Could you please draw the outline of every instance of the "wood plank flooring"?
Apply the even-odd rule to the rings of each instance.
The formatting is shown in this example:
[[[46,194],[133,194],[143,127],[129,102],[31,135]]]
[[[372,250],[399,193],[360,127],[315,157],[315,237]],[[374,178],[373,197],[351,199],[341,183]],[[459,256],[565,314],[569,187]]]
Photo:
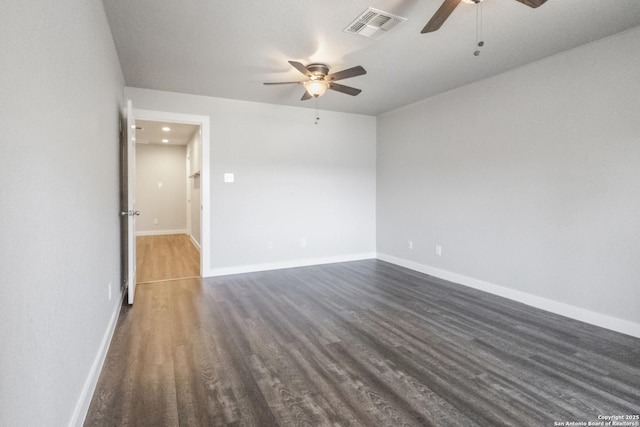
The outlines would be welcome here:
[[[200,277],[200,254],[186,234],[173,234],[175,235],[136,236],[136,279],[137,284],[148,282],[194,277]]]
[[[194,279],[139,285],[134,307],[124,306],[84,425],[93,426],[554,426],[554,422],[595,422],[599,416],[640,414],[640,340],[579,322],[375,260],[203,279]]]

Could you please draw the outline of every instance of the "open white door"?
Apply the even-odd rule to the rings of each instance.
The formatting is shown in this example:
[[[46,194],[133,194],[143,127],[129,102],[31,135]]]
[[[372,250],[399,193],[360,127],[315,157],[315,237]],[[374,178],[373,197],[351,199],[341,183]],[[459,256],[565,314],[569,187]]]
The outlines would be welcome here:
[[[136,219],[140,212],[135,210],[135,179],[136,175],[135,162],[135,134],[136,128],[133,113],[132,100],[127,100],[127,126],[126,130],[127,140],[127,154],[126,159],[127,181],[124,185],[127,185],[127,210],[126,214],[128,223],[127,232],[127,275],[128,303],[133,304],[135,294],[136,278]]]

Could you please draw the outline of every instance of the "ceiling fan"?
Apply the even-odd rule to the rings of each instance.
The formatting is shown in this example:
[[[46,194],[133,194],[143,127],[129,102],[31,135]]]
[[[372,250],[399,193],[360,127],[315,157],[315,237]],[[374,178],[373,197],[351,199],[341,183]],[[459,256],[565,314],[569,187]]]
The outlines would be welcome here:
[[[350,95],[355,96],[359,94],[362,90],[336,83],[335,81],[366,74],[366,70],[361,66],[357,66],[334,73],[329,74],[329,68],[326,64],[314,63],[304,66],[301,62],[292,61],[288,61],[293,67],[308,78],[309,80],[288,82],[266,82],[262,84],[267,85],[294,84],[301,84],[305,87],[305,91],[301,99],[302,101],[321,96],[329,89]]]
[[[438,30],[458,5],[462,1],[466,3],[475,4],[479,3],[483,0],[445,0],[443,3],[430,20],[420,32],[424,34]],[[515,0],[532,8],[537,8],[546,2],[548,0]]]

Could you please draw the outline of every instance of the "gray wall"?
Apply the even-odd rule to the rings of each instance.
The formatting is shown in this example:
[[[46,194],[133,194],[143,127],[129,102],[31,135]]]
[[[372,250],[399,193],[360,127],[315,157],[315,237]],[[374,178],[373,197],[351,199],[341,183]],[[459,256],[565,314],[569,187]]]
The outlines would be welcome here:
[[[190,198],[189,202],[191,206],[190,218],[191,230],[191,237],[200,247],[201,243],[201,228],[200,224],[201,218],[201,180],[200,176],[192,176],[197,172],[201,172],[201,155],[202,151],[200,131],[196,131],[190,140],[187,145],[188,175],[191,176],[187,184],[189,188],[188,194]]]
[[[136,201],[135,208],[141,212],[136,222],[136,232],[141,235],[148,234],[164,234],[185,233],[187,226],[187,198],[186,189],[187,181],[186,160],[187,150],[185,146],[150,144],[136,144]],[[153,223],[156,218],[159,224]]]
[[[640,27],[630,31],[452,91],[378,117],[377,222],[378,253],[399,259],[472,278],[631,322],[640,323],[640,139]],[[435,244],[443,246],[442,256],[435,256]],[[408,248],[408,239],[414,241],[413,251]]]
[[[61,426],[69,424],[77,407],[101,346],[120,301],[118,153],[118,125],[124,82],[102,5],[99,0],[69,0],[53,2],[23,0],[3,1],[0,16],[0,49],[2,56],[0,87],[0,194],[2,218],[0,222],[0,393],[0,426]],[[112,300],[108,298],[108,283],[113,287]]]
[[[132,88],[126,88],[125,95],[132,100],[135,108],[210,116],[211,210],[211,266],[213,270],[256,267],[263,268],[289,262],[305,263],[311,260],[362,255],[375,257],[375,117],[342,113],[322,112],[319,126],[314,124],[315,114],[314,109],[289,107]],[[231,184],[222,182],[224,173],[235,173],[235,182]],[[300,244],[301,238],[306,238],[307,246],[303,248]]]

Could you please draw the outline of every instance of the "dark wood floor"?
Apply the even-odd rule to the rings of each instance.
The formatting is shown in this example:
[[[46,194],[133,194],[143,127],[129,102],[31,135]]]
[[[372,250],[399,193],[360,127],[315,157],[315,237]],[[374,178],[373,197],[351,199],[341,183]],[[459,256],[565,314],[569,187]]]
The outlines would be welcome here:
[[[640,340],[585,324],[374,260],[205,279],[193,279],[142,285],[137,288],[135,306],[122,309],[115,334],[85,424],[89,426],[531,426],[553,426],[555,422],[598,421],[598,415],[631,415],[640,413]]]

